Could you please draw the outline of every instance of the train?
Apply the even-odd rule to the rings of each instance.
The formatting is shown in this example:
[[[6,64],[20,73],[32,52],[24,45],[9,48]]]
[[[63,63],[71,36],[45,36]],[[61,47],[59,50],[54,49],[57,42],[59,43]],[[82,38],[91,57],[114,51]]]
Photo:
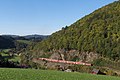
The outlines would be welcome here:
[[[34,60],[38,60],[47,61],[51,62],[60,63],[73,64],[79,65],[92,66],[92,64],[85,62],[79,62],[81,61],[77,62],[72,61],[60,60],[53,59],[43,58],[34,58]]]

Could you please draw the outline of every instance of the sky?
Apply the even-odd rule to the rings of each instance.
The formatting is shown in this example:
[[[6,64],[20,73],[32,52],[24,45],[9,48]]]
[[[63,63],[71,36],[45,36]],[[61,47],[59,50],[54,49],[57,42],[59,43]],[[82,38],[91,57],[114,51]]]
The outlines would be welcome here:
[[[21,35],[29,35],[34,34],[45,35],[49,35],[59,30],[63,27],[68,26],[72,24],[76,21],[85,16],[89,14],[95,10],[110,3],[116,1],[114,0],[0,0],[0,34],[4,34]]]

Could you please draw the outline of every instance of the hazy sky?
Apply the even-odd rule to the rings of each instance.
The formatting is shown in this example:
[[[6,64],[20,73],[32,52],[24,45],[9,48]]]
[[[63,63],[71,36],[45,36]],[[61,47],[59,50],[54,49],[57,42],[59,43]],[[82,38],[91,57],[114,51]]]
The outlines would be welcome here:
[[[67,25],[69,25],[73,23],[77,20],[88,14],[101,7],[115,1],[116,0],[0,0],[0,34],[12,34],[21,35],[36,34],[47,35],[57,31],[58,30],[59,30],[63,27]]]

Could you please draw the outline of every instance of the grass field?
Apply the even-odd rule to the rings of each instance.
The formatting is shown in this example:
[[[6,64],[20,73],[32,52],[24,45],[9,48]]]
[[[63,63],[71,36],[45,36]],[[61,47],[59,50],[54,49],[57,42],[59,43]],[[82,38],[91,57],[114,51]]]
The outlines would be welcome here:
[[[33,42],[26,40],[16,40],[19,42],[27,44],[31,44]]]
[[[86,74],[76,73],[71,73],[56,71],[44,70],[40,70],[24,69],[10,69],[6,68],[6,69],[4,68],[0,68],[0,80],[120,80],[120,78],[118,77],[105,76],[99,75]]]
[[[18,55],[15,55],[11,57],[10,55],[3,52],[0,52],[0,54],[1,54],[3,58],[8,59],[8,61],[19,62],[20,62],[21,59],[20,58]]]

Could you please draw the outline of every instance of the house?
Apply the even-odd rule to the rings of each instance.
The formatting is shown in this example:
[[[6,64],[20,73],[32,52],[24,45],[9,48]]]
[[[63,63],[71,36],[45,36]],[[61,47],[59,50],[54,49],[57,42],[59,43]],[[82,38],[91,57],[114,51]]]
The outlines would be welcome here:
[[[100,70],[98,69],[93,69],[92,72],[92,74],[98,74]]]
[[[65,72],[74,72],[70,69],[66,69],[68,70],[65,70]]]
[[[106,74],[102,72],[98,69],[93,69],[91,73],[94,74],[106,75]]]

